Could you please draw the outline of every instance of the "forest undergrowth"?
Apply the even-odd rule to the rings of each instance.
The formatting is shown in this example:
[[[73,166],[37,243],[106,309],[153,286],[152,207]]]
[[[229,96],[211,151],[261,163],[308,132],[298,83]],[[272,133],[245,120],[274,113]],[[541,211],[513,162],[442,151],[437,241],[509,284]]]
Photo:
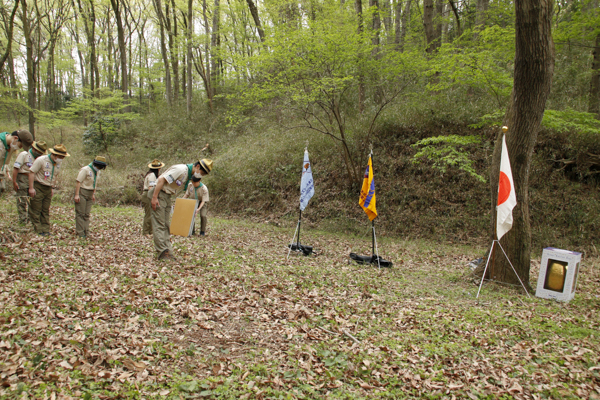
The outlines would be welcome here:
[[[477,287],[466,264],[485,249],[471,246],[447,245],[433,241],[380,238],[379,251],[395,265],[383,270],[347,263],[350,251],[368,254],[371,242],[364,236],[307,229],[302,242],[316,247],[316,257],[285,256],[293,228],[210,215],[207,237],[172,237],[178,262],[155,262],[152,239],[141,235],[142,209],[133,206],[93,207],[91,239],[84,241],[74,235],[74,207],[56,202],[51,213],[53,237],[40,237],[17,227],[14,202],[8,197],[0,200],[2,216],[0,258],[0,398],[57,399],[156,399],[211,398],[228,399],[403,398],[551,399],[600,398],[600,319],[596,311],[600,304],[600,259],[586,256],[582,262],[575,299],[567,304],[527,296],[518,288],[485,284],[477,301]],[[536,281],[539,262],[532,263],[532,286]]]

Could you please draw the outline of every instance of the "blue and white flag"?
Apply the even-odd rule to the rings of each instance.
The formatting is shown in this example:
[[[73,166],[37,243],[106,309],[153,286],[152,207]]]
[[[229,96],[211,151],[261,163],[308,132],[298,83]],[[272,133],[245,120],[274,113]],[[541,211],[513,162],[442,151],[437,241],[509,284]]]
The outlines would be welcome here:
[[[311,165],[309,159],[308,151],[305,149],[304,155],[304,159],[303,163],[301,183],[300,190],[300,210],[303,211],[314,194],[314,184]]]

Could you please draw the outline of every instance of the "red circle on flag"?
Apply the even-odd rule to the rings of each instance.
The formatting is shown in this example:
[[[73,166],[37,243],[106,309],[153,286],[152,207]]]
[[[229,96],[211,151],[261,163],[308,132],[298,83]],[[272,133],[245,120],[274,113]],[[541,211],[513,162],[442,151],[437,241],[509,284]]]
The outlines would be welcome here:
[[[504,172],[500,171],[499,179],[498,198],[498,205],[500,205],[504,203],[508,198],[512,190],[510,181],[508,177]]]

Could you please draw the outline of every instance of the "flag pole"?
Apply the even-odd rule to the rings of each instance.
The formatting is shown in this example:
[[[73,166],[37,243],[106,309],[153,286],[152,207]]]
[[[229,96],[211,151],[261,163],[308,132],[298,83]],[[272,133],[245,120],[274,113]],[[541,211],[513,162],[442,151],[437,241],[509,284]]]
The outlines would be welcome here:
[[[297,244],[300,245],[300,234],[301,226],[302,210],[299,211],[298,229],[297,240]]]

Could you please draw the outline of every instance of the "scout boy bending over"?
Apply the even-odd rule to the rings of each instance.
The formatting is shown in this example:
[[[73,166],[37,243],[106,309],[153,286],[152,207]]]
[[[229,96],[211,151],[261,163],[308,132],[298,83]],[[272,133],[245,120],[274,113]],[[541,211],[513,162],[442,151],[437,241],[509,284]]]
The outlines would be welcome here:
[[[202,159],[193,164],[178,164],[170,167],[158,178],[156,186],[148,191],[148,195],[151,199],[152,215],[152,225],[155,248],[157,252],[159,260],[164,259],[174,259],[172,246],[170,240],[170,216],[172,200],[171,196],[175,194],[181,189],[187,187],[193,176],[200,178],[210,172],[212,168],[212,161],[207,159]]]
[[[201,221],[201,225],[199,234],[204,237],[207,223],[207,204],[209,200],[209,194],[207,186],[200,182],[201,179],[194,177],[192,179],[192,185],[189,185],[187,190],[183,197],[184,198],[188,198],[197,200],[197,207],[194,214],[194,218],[198,214],[200,214]],[[195,234],[195,225],[192,233]]]
[[[100,171],[106,168],[107,164],[105,157],[97,156],[90,164],[81,168],[76,179],[75,192],[74,197],[76,216],[76,232],[79,237],[86,238],[89,232],[90,215],[92,204],[96,199],[95,197],[97,181]]]
[[[63,144],[58,144],[48,150],[50,154],[41,156],[36,159],[30,169],[29,178],[29,196],[31,197],[29,209],[29,218],[33,225],[36,232],[42,236],[50,236],[49,210],[57,178],[60,172],[62,162],[64,158],[70,156],[67,152],[66,148]]]
[[[28,208],[29,196],[28,192],[29,184],[29,175],[30,169],[36,159],[46,153],[47,147],[46,143],[43,141],[34,141],[31,147],[28,151],[22,151],[17,157],[14,163],[12,181],[16,196],[18,215],[20,223],[25,224],[28,222]]]
[[[33,137],[29,131],[25,130],[19,130],[11,133],[5,132],[0,133],[0,181],[3,190],[6,179],[10,180],[9,168],[8,166],[12,157],[12,154],[23,149],[26,150],[33,144]]]

